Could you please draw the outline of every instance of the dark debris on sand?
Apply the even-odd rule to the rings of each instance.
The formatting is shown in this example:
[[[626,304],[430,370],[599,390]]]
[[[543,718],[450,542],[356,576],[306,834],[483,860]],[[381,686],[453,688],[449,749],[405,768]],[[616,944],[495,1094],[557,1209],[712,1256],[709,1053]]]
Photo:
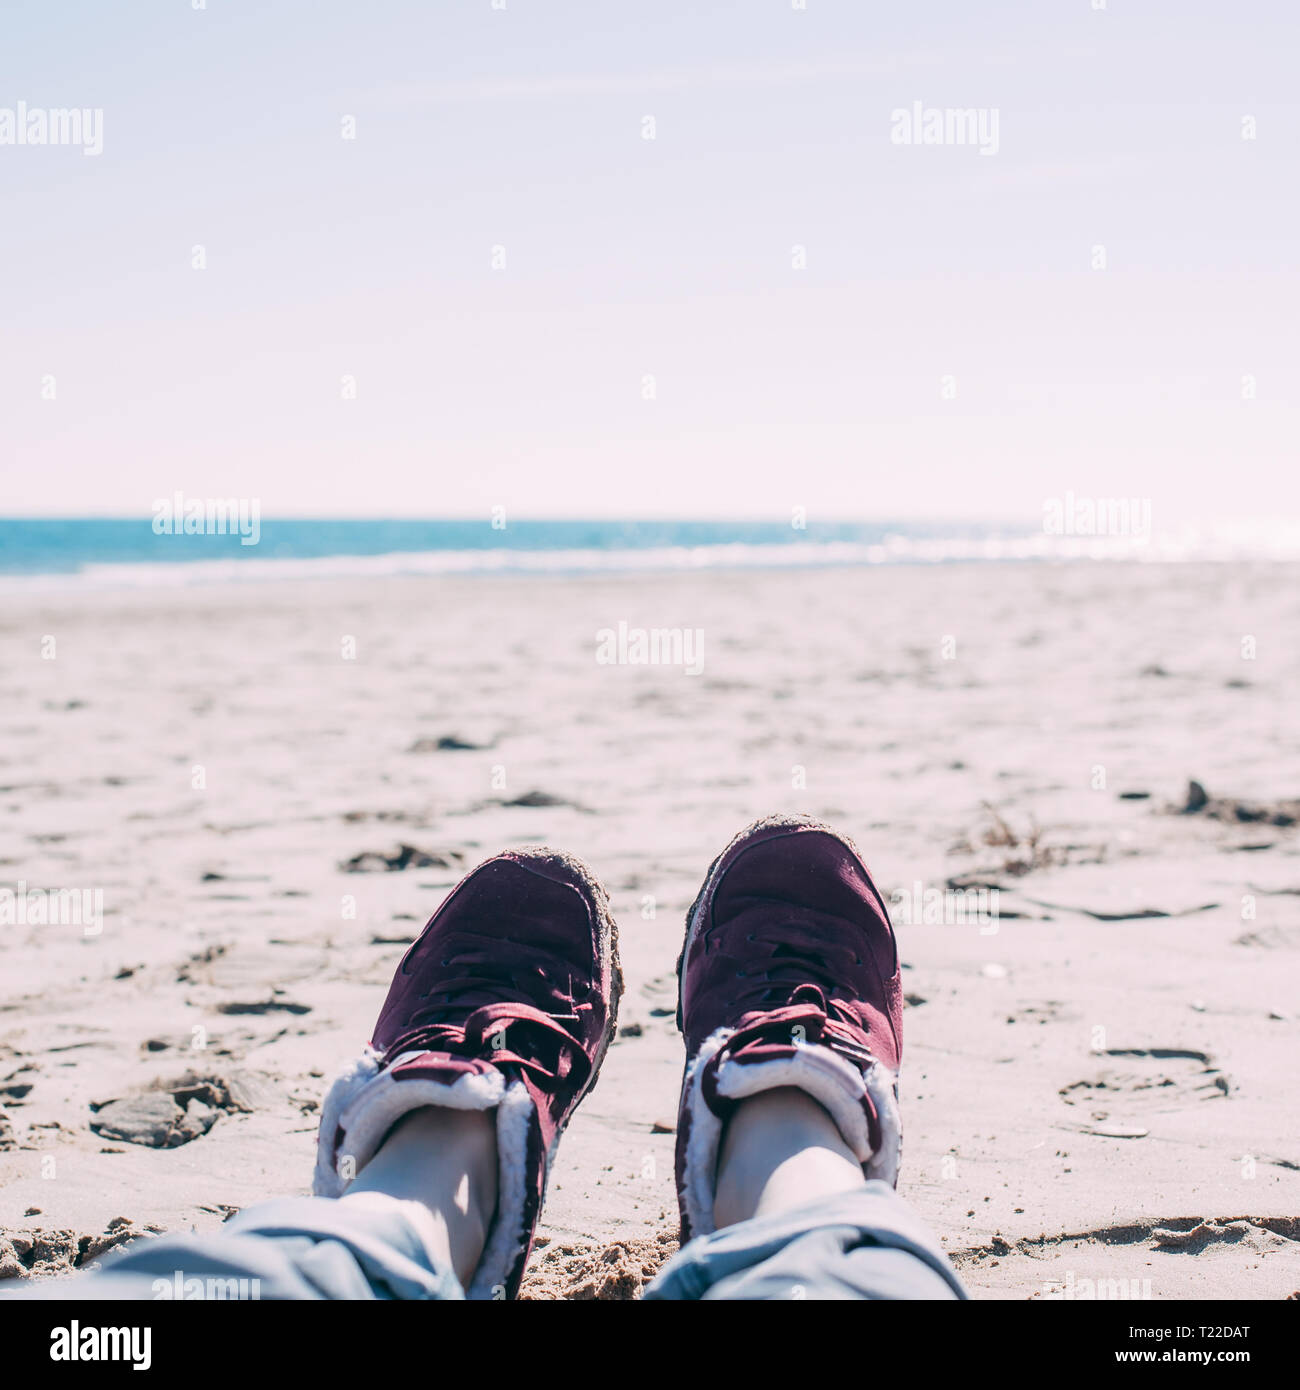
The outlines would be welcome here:
[[[1199,781],[1190,780],[1183,804],[1169,807],[1171,813],[1185,815],[1202,815],[1210,819],[1232,824],[1266,824],[1279,827],[1293,827],[1300,823],[1300,799],[1285,798],[1272,802],[1248,802],[1226,797],[1211,797]]]
[[[453,870],[459,872],[465,860],[464,854],[459,850],[426,851],[404,843],[399,845],[395,853],[389,854],[373,851],[366,851],[354,856],[340,865],[341,871],[349,873],[382,872],[400,872],[408,869],[435,868]]]

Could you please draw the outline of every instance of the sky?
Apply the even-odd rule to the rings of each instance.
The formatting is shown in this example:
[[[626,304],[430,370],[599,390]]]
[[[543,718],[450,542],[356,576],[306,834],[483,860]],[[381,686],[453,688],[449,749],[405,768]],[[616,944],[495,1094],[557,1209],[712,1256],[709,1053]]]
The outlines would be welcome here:
[[[426,516],[782,518],[1036,520],[1049,497],[1145,497],[1161,523],[1205,525],[1300,514],[1300,178],[1300,86],[1294,78],[1300,10],[1291,0],[908,0],[713,0],[274,0],[6,0],[0,22],[0,113],[72,107],[102,112],[102,149],[0,143],[0,515],[146,515],[159,496],[256,497],[265,515]],[[915,109],[981,112],[982,141],[904,143]]]

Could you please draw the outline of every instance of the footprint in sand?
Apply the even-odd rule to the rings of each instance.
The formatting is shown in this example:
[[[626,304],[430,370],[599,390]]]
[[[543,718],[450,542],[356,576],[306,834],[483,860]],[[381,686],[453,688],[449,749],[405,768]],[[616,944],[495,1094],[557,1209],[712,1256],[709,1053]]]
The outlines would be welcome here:
[[[1159,1048],[1135,1049],[1110,1049],[1099,1055],[1115,1061],[1093,1076],[1062,1087],[1059,1093],[1067,1105],[1086,1107],[1092,1120],[1115,1121],[1180,1108],[1188,1102],[1218,1099],[1230,1094],[1230,1082],[1205,1053],[1188,1049]]]
[[[1111,1246],[1141,1246],[1152,1249],[1197,1251],[1213,1244],[1238,1244],[1244,1242],[1257,1250],[1282,1250],[1300,1245],[1300,1217],[1275,1217],[1232,1216],[1154,1218],[1073,1232],[1012,1240],[996,1235],[989,1244],[952,1252],[959,1264],[991,1256],[1004,1256],[1013,1252],[1040,1257],[1059,1247],[1087,1242]]]
[[[146,1147],[172,1149],[190,1143],[206,1134],[223,1115],[245,1114],[273,1108],[284,1100],[283,1088],[266,1074],[238,1069],[223,1075],[202,1075],[192,1072],[122,1096],[91,1102],[90,1130],[105,1139],[125,1141]]]

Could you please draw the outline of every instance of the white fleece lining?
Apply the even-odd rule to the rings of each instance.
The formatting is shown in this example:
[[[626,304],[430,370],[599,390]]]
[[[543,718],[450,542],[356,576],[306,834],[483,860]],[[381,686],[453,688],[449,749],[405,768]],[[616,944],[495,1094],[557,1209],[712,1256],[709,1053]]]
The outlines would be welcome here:
[[[508,1084],[498,1071],[463,1075],[450,1085],[423,1078],[395,1079],[389,1070],[380,1071],[381,1056],[368,1046],[363,1054],[343,1068],[330,1087],[323,1105],[312,1191],[319,1196],[340,1197],[350,1183],[338,1174],[338,1156],[345,1153],[354,1159],[356,1175],[374,1155],[385,1136],[405,1113],[430,1106],[469,1110],[497,1109],[498,1206],[482,1257],[466,1296],[472,1299],[498,1298],[527,1238],[523,1220],[528,1136],[534,1117],[534,1105],[521,1081]],[[334,1140],[341,1128],[343,1135],[336,1150]]]
[[[780,1087],[796,1087],[817,1100],[831,1115],[850,1149],[864,1166],[868,1177],[895,1183],[897,1178],[902,1131],[891,1071],[874,1062],[864,1077],[858,1069],[827,1047],[802,1043],[793,1056],[750,1065],[724,1061],[717,1074],[718,1095],[737,1100]],[[704,1099],[701,1080],[703,1069],[735,1031],[723,1027],[710,1036],[700,1048],[685,1081],[690,1121],[685,1167],[683,1195],[692,1236],[714,1231],[713,1210],[716,1170],[723,1123]],[[864,1089],[874,1103],[881,1128],[880,1152],[871,1151],[867,1118],[862,1106]]]
[[[508,1086],[497,1108],[498,1159],[499,1163],[497,1212],[487,1238],[483,1254],[466,1294],[468,1299],[495,1300],[503,1297],[508,1278],[523,1249],[528,1236],[523,1219],[526,1191],[528,1136],[535,1119],[534,1104],[522,1082],[516,1081]]]
[[[707,1038],[690,1064],[684,1082],[685,1104],[690,1124],[686,1150],[682,1196],[692,1237],[714,1231],[713,1210],[717,1155],[721,1137],[722,1124],[702,1096],[700,1079],[704,1068],[735,1030],[721,1027]]]
[[[874,1106],[881,1134],[880,1148],[866,1164],[867,1177],[897,1186],[901,1165],[902,1131],[901,1114],[897,1094],[897,1074],[877,1062],[873,1062],[864,1077],[866,1090]]]

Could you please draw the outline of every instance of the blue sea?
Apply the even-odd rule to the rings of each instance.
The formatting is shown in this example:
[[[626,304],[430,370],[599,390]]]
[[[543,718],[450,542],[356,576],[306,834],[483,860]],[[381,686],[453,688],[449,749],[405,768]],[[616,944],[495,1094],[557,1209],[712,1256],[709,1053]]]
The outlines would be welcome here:
[[[1291,559],[1300,554],[1294,535],[1262,543],[1258,536],[1155,535],[1138,539],[1048,535],[1040,528],[964,523],[808,523],[804,530],[782,522],[518,520],[496,530],[487,520],[378,520],[258,518],[255,538],[232,522],[225,534],[157,531],[154,516],[128,519],[0,519],[0,586],[48,587],[177,585],[272,579],[525,572],[577,573],[1088,559]]]

